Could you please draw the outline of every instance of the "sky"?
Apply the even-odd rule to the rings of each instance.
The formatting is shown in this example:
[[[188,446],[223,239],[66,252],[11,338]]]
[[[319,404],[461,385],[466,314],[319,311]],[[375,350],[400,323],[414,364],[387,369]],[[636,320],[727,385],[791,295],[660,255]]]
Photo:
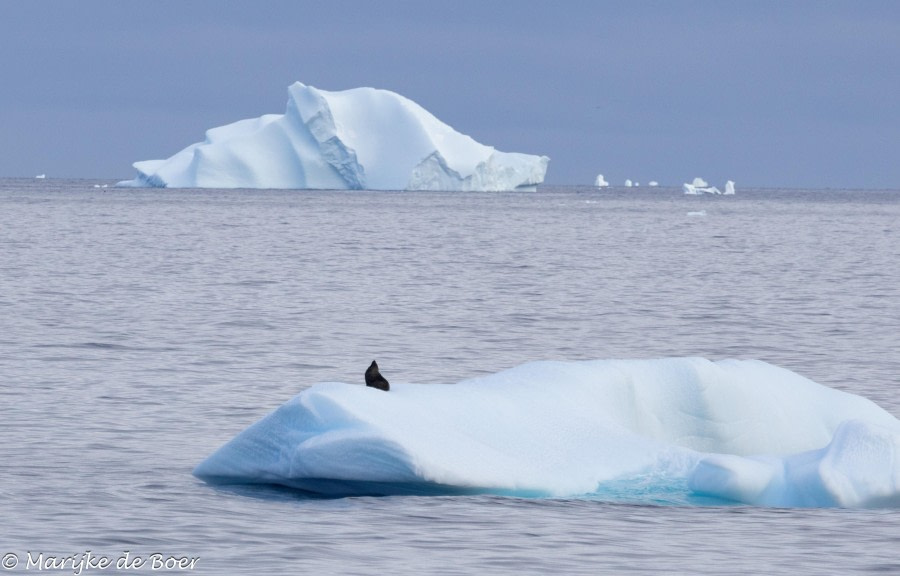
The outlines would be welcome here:
[[[900,188],[900,2],[893,0],[710,0],[627,1],[527,0],[328,0],[242,1],[0,0],[0,177],[132,178],[134,161],[164,158],[203,138],[206,129],[266,113],[284,113],[288,86],[296,80],[328,91],[367,86],[391,90],[412,99],[453,128],[499,150],[550,156],[547,185],[591,184],[600,172],[614,185],[629,179],[678,186],[698,175],[721,188],[729,178],[740,187]]]

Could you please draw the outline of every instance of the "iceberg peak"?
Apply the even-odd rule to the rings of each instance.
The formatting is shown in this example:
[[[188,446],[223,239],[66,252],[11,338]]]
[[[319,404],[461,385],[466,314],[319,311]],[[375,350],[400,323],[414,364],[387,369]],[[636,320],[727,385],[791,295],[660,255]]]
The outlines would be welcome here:
[[[378,190],[500,190],[532,189],[543,182],[549,161],[546,156],[501,152],[456,131],[411,100],[391,91],[372,88],[360,88],[331,92],[296,82],[288,88],[288,99],[285,113],[264,115],[208,130],[204,141],[193,144],[165,160],[150,160],[133,163],[139,174],[132,180],[120,182],[120,186],[227,188],[367,189]]]

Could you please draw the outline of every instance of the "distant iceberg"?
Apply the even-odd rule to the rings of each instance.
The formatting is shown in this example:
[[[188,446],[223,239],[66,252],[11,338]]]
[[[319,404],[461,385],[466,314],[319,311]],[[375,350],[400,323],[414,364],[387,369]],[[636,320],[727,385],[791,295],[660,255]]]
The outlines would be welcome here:
[[[719,194],[731,195],[735,194],[734,182],[730,180],[726,182],[725,191],[724,193],[714,186],[710,186],[706,181],[699,177],[695,177],[692,183],[683,183],[683,189],[684,193],[690,195],[710,194],[721,195]]]
[[[147,160],[134,163],[138,176],[117,185],[165,187],[415,190],[462,190],[495,191],[534,188],[543,182],[549,161],[546,156],[502,152],[455,131],[414,102],[391,91],[365,88],[334,92],[316,89],[298,82],[289,87],[286,112],[244,120],[208,130],[205,141],[193,144],[165,160]]]
[[[597,187],[608,187],[609,183],[605,180],[603,174],[598,174],[595,180],[594,186]]]
[[[392,383],[388,393],[358,384],[321,383],[308,388],[225,444],[196,467],[193,474],[211,483],[279,484],[323,495],[446,494],[483,493],[520,496],[583,497],[642,503],[715,504],[734,502],[763,506],[900,507],[900,421],[867,399],[819,385],[791,371],[759,361],[674,358],[655,360],[604,360],[573,362],[536,362],[453,385]]]

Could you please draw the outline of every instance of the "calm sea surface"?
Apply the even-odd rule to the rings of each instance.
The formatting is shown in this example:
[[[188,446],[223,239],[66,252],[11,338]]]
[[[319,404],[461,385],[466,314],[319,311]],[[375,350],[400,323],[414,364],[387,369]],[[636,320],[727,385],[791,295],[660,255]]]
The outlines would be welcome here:
[[[536,193],[423,193],[209,190],[137,190],[94,187],[95,181],[0,180],[0,554],[12,574],[38,572],[26,555],[69,556],[142,557],[148,564],[127,570],[84,570],[85,574],[650,574],[807,574],[900,573],[900,511],[637,506],[584,500],[535,500],[493,497],[405,497],[310,500],[285,490],[213,488],[192,477],[192,468],[226,440],[316,381],[362,382],[363,370],[375,358],[391,382],[450,383],[539,359],[644,358],[674,356],[757,358],[788,368],[824,384],[866,396],[900,417],[900,191],[741,190],[733,197],[691,197],[673,189],[596,191],[590,188],[544,188]],[[191,570],[151,570],[153,556],[200,558]],[[41,573],[73,574],[70,565]]]

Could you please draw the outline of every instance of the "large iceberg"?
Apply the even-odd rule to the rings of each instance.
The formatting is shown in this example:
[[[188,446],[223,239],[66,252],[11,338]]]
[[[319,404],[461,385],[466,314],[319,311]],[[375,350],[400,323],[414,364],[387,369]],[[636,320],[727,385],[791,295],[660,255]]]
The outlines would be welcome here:
[[[391,91],[367,88],[330,92],[296,82],[289,87],[286,112],[244,120],[208,130],[205,141],[193,144],[167,159],[136,162],[137,176],[118,185],[166,187],[415,190],[475,190],[482,191],[532,189],[543,181],[549,161],[548,157],[498,151],[452,129],[413,101]]]
[[[655,360],[603,360],[579,362],[536,362],[453,385],[392,384],[390,392],[345,383],[321,383],[308,388],[231,440],[196,467],[193,474],[212,483],[271,483],[325,495],[486,493],[523,496],[586,497],[637,502],[706,503],[740,502],[767,506],[900,506],[900,421],[867,399],[817,384],[795,373],[760,361],[675,358]]]

